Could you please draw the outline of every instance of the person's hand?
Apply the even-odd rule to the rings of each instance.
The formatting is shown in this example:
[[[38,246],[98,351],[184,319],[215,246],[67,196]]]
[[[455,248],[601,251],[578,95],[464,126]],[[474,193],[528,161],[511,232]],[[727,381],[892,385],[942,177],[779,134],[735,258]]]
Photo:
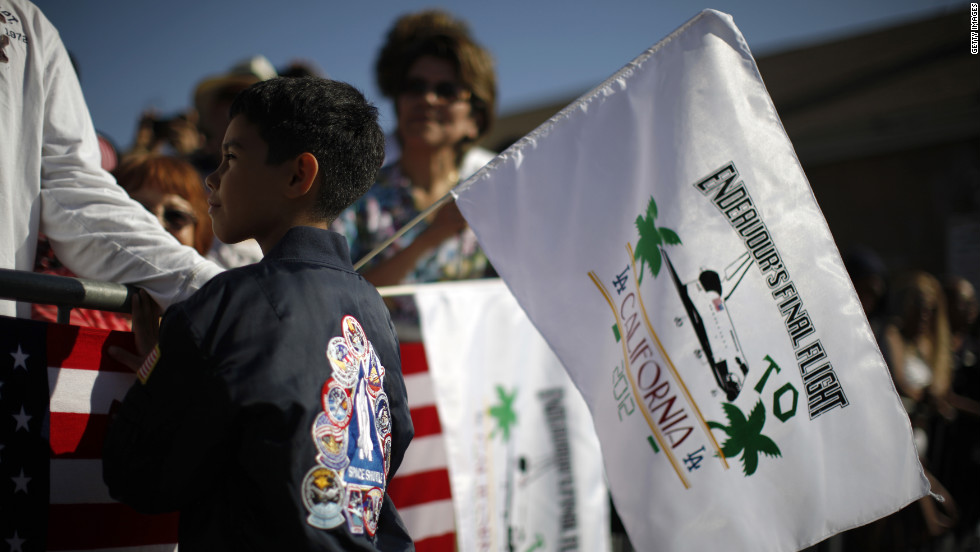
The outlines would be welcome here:
[[[153,110],[143,112],[138,123],[131,152],[137,153],[152,152],[159,146],[160,139],[156,134],[155,126],[158,119],[158,114]]]
[[[188,155],[201,148],[203,144],[203,137],[197,126],[196,118],[188,114],[178,116],[169,121],[167,139],[176,152],[181,155]]]
[[[937,413],[944,418],[947,422],[951,422],[955,420],[957,416],[957,409],[944,397],[935,397],[934,401]]]
[[[426,236],[431,240],[433,246],[437,246],[466,229],[468,225],[455,202],[452,201],[447,203],[437,210],[434,218],[425,232],[430,235]]]
[[[136,346],[136,354],[119,347],[110,347],[108,352],[111,357],[135,371],[139,369],[144,360],[156,345],[158,340],[161,309],[153,299],[143,290],[139,290],[132,298],[132,323]]]

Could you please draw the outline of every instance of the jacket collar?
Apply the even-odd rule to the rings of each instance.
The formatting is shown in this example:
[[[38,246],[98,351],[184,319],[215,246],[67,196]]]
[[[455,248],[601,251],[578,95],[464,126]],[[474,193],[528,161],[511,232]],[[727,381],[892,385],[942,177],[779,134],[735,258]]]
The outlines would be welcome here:
[[[330,265],[335,267],[354,272],[346,238],[340,234],[332,231],[306,226],[296,226],[289,229],[283,237],[263,259],[272,261],[279,260],[300,260]]]

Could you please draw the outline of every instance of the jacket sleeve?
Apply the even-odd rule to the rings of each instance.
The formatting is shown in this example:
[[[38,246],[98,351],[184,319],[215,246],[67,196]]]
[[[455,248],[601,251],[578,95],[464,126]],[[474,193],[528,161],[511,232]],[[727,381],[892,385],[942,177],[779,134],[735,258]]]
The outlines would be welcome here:
[[[168,310],[161,328],[159,354],[155,363],[146,363],[121,404],[114,409],[107,432],[103,453],[103,477],[112,497],[144,513],[157,513],[177,510],[193,499],[214,475],[216,452],[224,446],[234,414],[224,382],[209,369],[209,359],[201,351],[189,328],[190,324],[183,310],[175,308]]]

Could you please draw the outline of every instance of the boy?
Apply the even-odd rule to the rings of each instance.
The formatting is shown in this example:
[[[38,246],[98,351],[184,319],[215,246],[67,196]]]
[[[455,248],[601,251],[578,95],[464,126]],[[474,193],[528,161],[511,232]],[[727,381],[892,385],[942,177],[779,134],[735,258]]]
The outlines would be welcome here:
[[[375,110],[357,90],[343,83],[316,78],[278,79],[255,84],[235,98],[223,145],[223,162],[208,178],[210,212],[216,237],[228,244],[255,237],[265,254],[263,261],[219,275],[186,301],[171,307],[163,318],[157,346],[139,369],[137,379],[110,424],[104,450],[104,478],[113,496],[143,512],[180,511],[179,550],[413,550],[413,546],[385,489],[399,465],[413,433],[401,371],[398,347],[388,312],[376,290],[353,270],[344,236],[325,230],[330,221],[371,186],[383,157],[383,138]]]

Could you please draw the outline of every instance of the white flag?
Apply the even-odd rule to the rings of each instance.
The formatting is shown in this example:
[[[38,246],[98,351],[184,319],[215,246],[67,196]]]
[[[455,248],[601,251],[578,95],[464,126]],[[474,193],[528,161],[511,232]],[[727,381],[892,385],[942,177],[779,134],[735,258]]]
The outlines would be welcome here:
[[[512,147],[462,185],[456,200],[496,269],[582,391],[600,436],[611,493],[629,534],[638,550],[795,550],[893,512],[927,493],[928,487],[913,446],[910,427],[831,236],[745,42],[728,15],[706,10]]]
[[[483,551],[550,551],[577,550],[601,552],[609,549],[609,497],[603,474],[599,444],[587,406],[559,362],[502,282],[496,280],[420,286],[416,294],[424,341],[446,445],[457,521],[457,545],[460,552]]]

